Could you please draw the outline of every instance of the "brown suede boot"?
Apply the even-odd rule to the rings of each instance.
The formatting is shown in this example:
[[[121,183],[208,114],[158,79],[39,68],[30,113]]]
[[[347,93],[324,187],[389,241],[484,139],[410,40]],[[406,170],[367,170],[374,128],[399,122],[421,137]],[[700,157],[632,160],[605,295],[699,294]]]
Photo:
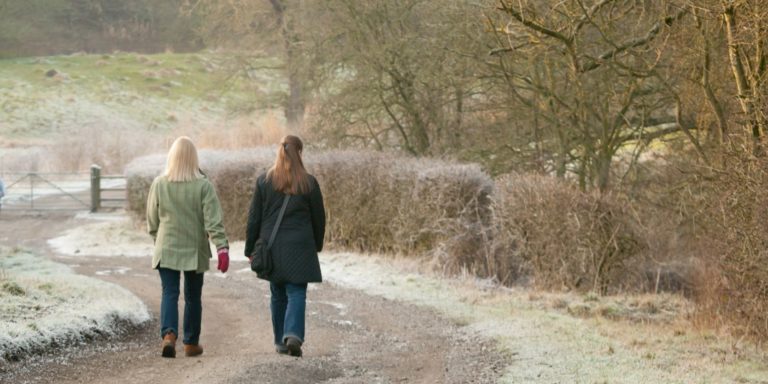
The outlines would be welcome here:
[[[201,345],[184,344],[184,351],[186,356],[189,357],[197,356],[202,354],[203,353],[203,349]]]
[[[175,346],[177,338],[175,334],[169,331],[164,337],[162,343],[162,357],[171,358],[175,358],[176,354]]]

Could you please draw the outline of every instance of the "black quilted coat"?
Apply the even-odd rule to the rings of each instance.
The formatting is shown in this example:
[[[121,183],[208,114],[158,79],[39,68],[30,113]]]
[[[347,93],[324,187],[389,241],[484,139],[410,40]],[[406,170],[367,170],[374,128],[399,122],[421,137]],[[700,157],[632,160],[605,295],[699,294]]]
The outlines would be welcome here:
[[[325,227],[325,213],[322,194],[317,180],[310,174],[309,179],[311,191],[306,194],[291,196],[272,248],[274,268],[267,280],[277,283],[305,283],[322,281],[318,255],[323,246]],[[256,240],[260,238],[268,241],[278,217],[285,195],[275,190],[272,185],[266,178],[266,174],[262,174],[257,180],[248,217],[245,250],[246,257],[252,253]]]

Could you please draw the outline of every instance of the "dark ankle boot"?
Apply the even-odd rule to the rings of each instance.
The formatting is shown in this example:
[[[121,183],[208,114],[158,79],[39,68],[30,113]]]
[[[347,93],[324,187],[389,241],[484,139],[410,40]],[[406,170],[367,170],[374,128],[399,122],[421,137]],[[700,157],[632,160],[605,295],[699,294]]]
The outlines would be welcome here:
[[[301,341],[294,337],[289,337],[286,338],[285,344],[288,350],[288,354],[292,356],[300,357],[302,356]]]
[[[164,337],[162,343],[162,357],[171,358],[175,358],[176,354],[175,346],[177,338],[175,334],[169,331]]]

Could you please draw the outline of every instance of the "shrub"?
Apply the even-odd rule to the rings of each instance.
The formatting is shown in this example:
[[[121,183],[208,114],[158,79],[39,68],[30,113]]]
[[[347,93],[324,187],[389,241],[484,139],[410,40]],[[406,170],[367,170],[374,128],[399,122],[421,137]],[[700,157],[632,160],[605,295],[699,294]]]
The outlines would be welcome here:
[[[489,197],[493,184],[490,178],[475,165],[456,164],[432,159],[417,159],[390,154],[347,151],[309,152],[305,157],[307,169],[319,179],[324,196],[328,220],[326,238],[336,246],[370,252],[398,253],[410,255],[425,254],[433,256],[440,267],[449,272],[470,269],[486,276],[490,269],[486,252],[485,229],[490,225]],[[246,218],[257,175],[265,171],[273,162],[274,154],[270,149],[260,148],[233,152],[200,150],[201,166],[216,186],[224,210],[226,230],[232,240],[244,238]],[[165,156],[150,156],[135,160],[127,168],[129,210],[143,220],[148,188],[154,176],[160,173],[164,165]]]
[[[689,179],[685,190],[687,195],[679,199],[685,203],[688,217],[695,225],[692,235],[698,244],[698,273],[695,286],[698,309],[698,321],[718,326],[726,326],[737,334],[746,335],[763,340],[768,339],[768,206],[765,202],[765,187],[768,183],[768,159],[754,157],[742,150],[722,155],[723,164],[728,164],[722,169],[698,168]]]
[[[11,295],[16,296],[22,296],[26,295],[26,291],[14,281],[6,281],[2,286],[3,290]]]
[[[534,284],[539,288],[589,290],[605,294],[611,287],[620,286],[619,278],[626,273],[626,268],[640,257],[645,243],[636,228],[636,224],[626,204],[615,196],[583,192],[564,181],[551,177],[519,174],[504,176],[497,181],[494,205],[497,226],[495,241],[499,256],[500,271],[509,273],[515,265],[521,265],[534,279]],[[498,276],[503,282],[509,276]]]

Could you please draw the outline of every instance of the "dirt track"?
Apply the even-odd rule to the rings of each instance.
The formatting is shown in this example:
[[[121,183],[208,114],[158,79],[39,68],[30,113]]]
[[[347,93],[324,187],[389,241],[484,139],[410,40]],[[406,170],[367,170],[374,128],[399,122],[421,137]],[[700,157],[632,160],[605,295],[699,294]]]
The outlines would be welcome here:
[[[500,376],[506,363],[491,342],[479,340],[432,311],[324,283],[309,287],[307,313],[307,334],[303,358],[294,358],[276,354],[273,349],[268,300],[268,286],[247,271],[245,262],[234,262],[225,278],[218,271],[207,273],[203,292],[203,326],[201,342],[206,352],[199,358],[186,358],[179,351],[177,359],[159,358],[158,316],[160,293],[159,277],[149,266],[149,259],[121,257],[64,257],[53,254],[45,242],[65,230],[88,222],[65,215],[28,215],[3,212],[0,218],[0,243],[11,246],[21,246],[69,265],[79,273],[116,283],[130,290],[146,303],[154,318],[149,324],[117,340],[97,340],[85,345],[14,364],[9,371],[0,372],[0,383],[322,383],[492,383]]]

